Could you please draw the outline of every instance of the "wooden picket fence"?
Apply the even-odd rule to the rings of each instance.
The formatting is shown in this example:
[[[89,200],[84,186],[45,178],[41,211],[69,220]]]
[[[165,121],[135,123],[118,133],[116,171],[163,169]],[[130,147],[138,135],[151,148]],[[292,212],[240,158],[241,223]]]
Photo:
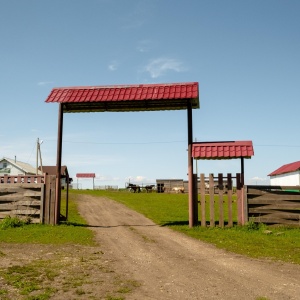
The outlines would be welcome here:
[[[212,173],[206,178],[204,174],[200,174],[200,195],[199,208],[200,212],[199,214],[201,226],[205,227],[209,224],[210,227],[214,227],[217,225],[221,227],[227,226],[232,227],[235,221],[241,225],[245,224],[245,208],[243,204],[243,187],[241,183],[241,174],[237,173],[233,178],[232,174],[228,173],[227,176],[220,174],[216,177]],[[209,209],[209,217],[207,220],[207,206]],[[235,214],[238,216],[236,221],[232,218]],[[236,197],[233,197],[233,193],[236,193]],[[235,200],[237,205],[233,205]],[[234,180],[236,184],[233,184]]]
[[[291,225],[300,226],[300,186],[261,186],[249,185],[244,187],[245,192],[244,193],[245,203],[247,203],[247,219],[258,223]]]
[[[54,224],[55,194],[55,180],[56,176],[35,175],[31,176],[14,176],[4,175],[0,177],[0,220],[8,216],[14,217],[15,216],[22,218],[30,218],[32,223],[37,223]]]

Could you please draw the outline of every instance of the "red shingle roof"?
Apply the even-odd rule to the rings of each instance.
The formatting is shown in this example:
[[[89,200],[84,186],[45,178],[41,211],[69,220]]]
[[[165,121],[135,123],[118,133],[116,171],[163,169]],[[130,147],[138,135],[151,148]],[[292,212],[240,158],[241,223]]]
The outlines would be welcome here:
[[[45,102],[49,103],[56,102],[64,104],[64,112],[104,111],[129,111],[152,110],[162,110],[187,109],[187,100],[192,100],[192,108],[199,108],[199,93],[198,82],[191,82],[189,83],[176,83],[154,84],[127,85],[105,86],[71,87],[54,88],[49,95]]]
[[[192,157],[196,159],[227,159],[242,158],[240,157],[246,158],[250,158],[254,155],[254,151],[252,141],[232,141],[228,142],[207,142],[193,143],[192,150]]]
[[[268,176],[273,176],[287,173],[294,172],[300,170],[300,161],[296,161],[298,162],[295,162],[287,164],[284,165],[272,172],[273,173],[268,174]]]

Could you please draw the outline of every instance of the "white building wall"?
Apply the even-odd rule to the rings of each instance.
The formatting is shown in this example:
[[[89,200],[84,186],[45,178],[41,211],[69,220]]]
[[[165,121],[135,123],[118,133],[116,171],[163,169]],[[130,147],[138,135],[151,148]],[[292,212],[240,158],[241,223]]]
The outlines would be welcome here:
[[[300,184],[300,173],[298,170],[297,172],[293,172],[285,174],[270,176],[270,185],[274,185],[289,186],[299,186]]]

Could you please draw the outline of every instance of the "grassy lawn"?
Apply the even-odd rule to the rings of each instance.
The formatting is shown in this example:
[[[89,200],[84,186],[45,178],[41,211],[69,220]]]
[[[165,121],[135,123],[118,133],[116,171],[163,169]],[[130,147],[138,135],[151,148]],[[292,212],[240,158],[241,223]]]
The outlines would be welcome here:
[[[264,225],[259,226],[250,222],[247,226],[235,226],[231,228],[221,228],[217,227],[213,228],[208,227],[206,228],[198,226],[193,228],[189,228],[188,223],[188,195],[184,194],[133,193],[125,192],[101,191],[81,190],[77,191],[73,190],[71,193],[71,198],[81,193],[97,196],[104,196],[122,203],[127,206],[141,213],[161,226],[166,226],[195,238],[215,245],[223,249],[255,258],[266,258],[300,264],[300,228],[278,227],[268,227]],[[215,210],[219,209],[217,205],[218,201],[214,201],[216,205]],[[225,210],[225,221],[227,216]],[[207,217],[208,215],[208,206],[207,208]],[[236,213],[234,217],[236,221]]]

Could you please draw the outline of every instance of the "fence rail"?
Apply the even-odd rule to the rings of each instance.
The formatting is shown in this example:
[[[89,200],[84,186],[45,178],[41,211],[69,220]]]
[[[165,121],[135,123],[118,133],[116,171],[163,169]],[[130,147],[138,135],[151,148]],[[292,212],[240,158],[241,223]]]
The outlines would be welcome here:
[[[245,186],[245,201],[247,204],[247,218],[255,222],[270,224],[279,224],[300,226],[300,186],[249,186]]]
[[[23,183],[45,183],[45,175],[0,175],[0,183],[6,184]]]
[[[44,192],[44,184],[38,183],[20,183],[12,184],[8,183],[4,183],[0,185],[0,220],[8,216],[17,216],[21,217],[26,218],[30,217],[32,223],[41,223],[41,217],[43,214]]]

